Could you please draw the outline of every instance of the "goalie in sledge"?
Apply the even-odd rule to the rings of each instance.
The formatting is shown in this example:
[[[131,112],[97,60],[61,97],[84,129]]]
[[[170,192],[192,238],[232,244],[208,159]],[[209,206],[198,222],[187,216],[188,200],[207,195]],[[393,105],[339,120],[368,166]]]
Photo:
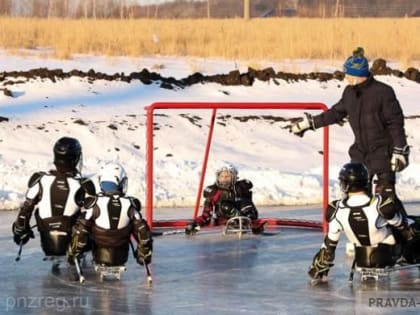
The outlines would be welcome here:
[[[206,187],[203,193],[205,200],[204,202],[202,215],[193,220],[186,226],[185,231],[186,235],[191,235],[198,231],[200,227],[211,225],[220,225],[225,224],[224,234],[232,232],[242,234],[242,232],[251,232],[255,234],[259,234],[263,232],[265,224],[258,219],[258,212],[252,200],[252,182],[246,179],[238,180],[238,171],[233,165],[225,165],[216,170],[216,180],[214,184]]]
[[[394,199],[384,197],[380,194],[371,195],[368,172],[365,166],[361,163],[353,162],[344,165],[339,174],[339,184],[344,195],[342,199],[331,202],[328,207],[327,216],[329,230],[320,249],[313,259],[308,272],[312,282],[326,281],[330,268],[334,265],[335,251],[342,230],[348,239],[355,247],[355,257],[349,281],[353,279],[353,270],[360,272],[362,280],[373,278],[377,279],[381,276],[396,270],[420,265],[420,217],[406,216],[404,211]]]

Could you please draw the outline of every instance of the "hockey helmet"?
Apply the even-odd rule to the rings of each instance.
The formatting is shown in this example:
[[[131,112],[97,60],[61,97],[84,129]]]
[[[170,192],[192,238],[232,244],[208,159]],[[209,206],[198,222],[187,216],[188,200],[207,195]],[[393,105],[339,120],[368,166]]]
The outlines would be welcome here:
[[[128,177],[125,170],[121,164],[114,162],[109,162],[103,165],[102,164],[99,174],[99,181],[100,187],[102,191],[105,195],[126,195]]]
[[[362,191],[369,192],[369,176],[367,168],[362,163],[356,162],[351,162],[344,165],[340,170],[338,179],[342,192],[346,194],[350,192],[357,192]]]
[[[227,164],[217,169],[216,174],[216,182],[217,186],[224,188],[232,188],[235,184],[238,178],[238,172],[236,168],[232,165],[231,164]]]
[[[69,137],[63,137],[56,141],[53,149],[54,153],[54,163],[58,171],[63,171],[63,172],[76,170],[81,173],[82,165],[82,150],[80,142],[77,139]]]

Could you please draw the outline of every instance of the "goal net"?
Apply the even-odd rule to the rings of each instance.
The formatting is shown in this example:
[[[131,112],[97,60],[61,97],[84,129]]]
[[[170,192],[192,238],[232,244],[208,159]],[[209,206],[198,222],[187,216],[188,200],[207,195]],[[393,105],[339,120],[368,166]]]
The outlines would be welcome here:
[[[328,126],[317,132],[308,132],[303,139],[289,134],[285,127],[294,119],[303,115],[303,111],[319,112],[327,110],[327,106],[321,103],[184,103],[155,103],[147,107],[146,134],[146,187],[145,206],[146,218],[150,227],[184,227],[189,221],[201,214],[202,194],[204,187],[215,182],[214,171],[223,163],[231,163],[239,169],[239,177],[253,181],[253,200],[260,213],[260,219],[268,221],[269,225],[317,228],[322,228],[325,234],[328,226],[324,220],[328,202],[328,163],[329,159]],[[308,220],[304,218],[285,218],[273,209],[282,205],[306,206],[311,204],[320,206],[319,217],[315,220]],[[261,207],[270,210],[260,211]]]

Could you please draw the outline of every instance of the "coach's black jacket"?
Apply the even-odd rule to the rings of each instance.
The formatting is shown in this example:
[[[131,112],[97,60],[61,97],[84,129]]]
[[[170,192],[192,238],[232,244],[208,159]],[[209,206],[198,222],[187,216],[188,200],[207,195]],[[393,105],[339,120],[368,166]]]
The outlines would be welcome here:
[[[368,167],[370,174],[390,172],[390,163],[393,147],[397,147],[402,148],[407,145],[404,127],[404,118],[402,110],[393,90],[392,87],[377,81],[370,75],[368,79],[362,83],[355,86],[347,86],[344,91],[341,100],[327,111],[314,117],[314,127],[319,128],[328,125],[340,122],[347,117],[355,137],[355,141],[349,150],[350,160],[362,162]]]

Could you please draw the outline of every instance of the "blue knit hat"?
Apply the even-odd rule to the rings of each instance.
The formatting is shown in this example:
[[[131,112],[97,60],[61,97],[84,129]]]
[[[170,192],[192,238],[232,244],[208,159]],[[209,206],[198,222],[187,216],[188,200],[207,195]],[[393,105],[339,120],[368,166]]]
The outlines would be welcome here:
[[[353,55],[348,58],[344,64],[344,70],[345,74],[346,74],[359,77],[368,77],[370,73],[369,70],[368,60],[364,57],[364,49],[360,47],[358,47],[354,52],[353,50]]]

